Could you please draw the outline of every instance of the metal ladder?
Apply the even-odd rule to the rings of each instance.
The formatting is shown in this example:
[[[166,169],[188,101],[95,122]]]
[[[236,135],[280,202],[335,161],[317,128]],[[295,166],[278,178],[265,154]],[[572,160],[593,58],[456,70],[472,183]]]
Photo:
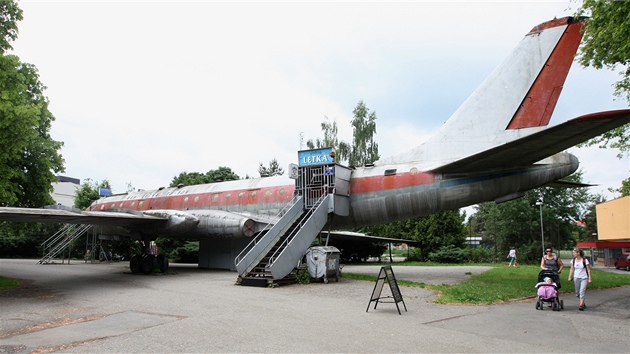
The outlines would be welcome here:
[[[38,262],[38,264],[46,264],[51,262],[53,258],[65,250],[71,243],[90,229],[93,225],[86,225],[66,224],[58,231],[56,233],[41,244],[44,256]]]

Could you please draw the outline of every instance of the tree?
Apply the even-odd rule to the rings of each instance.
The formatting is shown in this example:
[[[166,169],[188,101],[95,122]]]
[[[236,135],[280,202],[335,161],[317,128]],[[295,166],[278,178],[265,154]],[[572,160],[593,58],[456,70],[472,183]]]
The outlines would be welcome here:
[[[283,168],[279,166],[277,159],[274,158],[274,159],[270,161],[269,166],[270,167],[266,167],[261,163],[260,162],[259,167],[258,171],[260,175],[260,177],[280,176],[284,174],[284,170]]]
[[[617,192],[621,194],[621,196],[626,196],[630,195],[630,178],[622,181],[622,184],[620,188],[612,190],[613,192]]]
[[[83,210],[87,209],[94,201],[100,198],[99,192],[99,188],[111,189],[110,183],[107,179],[99,183],[88,178],[83,181],[83,183],[80,188],[76,191],[75,196],[74,207]]]
[[[22,12],[15,2],[0,2],[0,93],[0,205],[18,207],[39,207],[54,203],[50,194],[52,190],[52,183],[56,181],[55,173],[64,172],[62,156],[58,153],[63,143],[53,140],[49,134],[54,117],[48,109],[48,100],[43,94],[45,88],[40,81],[36,67],[30,64],[20,62],[19,58],[13,55],[5,55],[5,51],[11,48],[9,42],[17,38],[17,21],[22,20]]]
[[[241,179],[228,167],[224,167],[222,166],[215,170],[210,170],[204,174],[197,172],[181,172],[178,176],[174,177],[171,183],[170,182],[170,187],[175,187],[181,184],[186,185],[193,185],[210,183],[226,181],[232,180],[236,180]]]
[[[354,116],[351,122],[353,129],[353,141],[349,157],[349,166],[362,166],[373,162],[379,159],[378,146],[374,139],[376,132],[376,121],[377,117],[375,112],[370,112],[363,101],[361,99],[353,111]]]
[[[630,66],[626,65],[630,62],[630,2],[625,1],[599,0],[584,0],[581,7],[577,12],[578,16],[587,15],[586,24],[582,45],[578,53],[579,63],[585,67],[591,66],[597,69],[607,68],[613,70],[624,66],[624,71],[620,72],[622,79],[614,84],[616,96],[623,97],[630,102]],[[618,157],[622,157],[622,153],[627,153],[630,147],[630,125],[626,125],[607,132],[578,146],[588,146],[599,145],[600,149],[609,146],[613,148],[619,148],[621,152]]]
[[[329,122],[327,116],[321,124],[324,139],[308,140],[307,145],[310,149],[326,147],[331,147],[335,148],[336,154],[335,158],[337,162],[347,161],[349,166],[363,166],[379,159],[378,146],[374,139],[376,132],[376,114],[368,109],[361,99],[353,111],[354,116],[351,122],[353,129],[353,141],[351,145],[343,141],[339,141],[337,136],[338,130],[336,121]]]
[[[630,7],[630,3],[625,1],[601,0],[584,0],[577,14],[579,16],[587,15],[586,24],[582,45],[579,52],[579,63],[585,67],[591,66],[598,69],[606,67],[613,70],[619,66],[626,66],[622,74],[622,79],[615,83],[615,94],[620,97],[624,95],[630,103],[630,69],[627,65],[630,61]]]
[[[10,42],[16,40],[18,35],[18,31],[17,22],[23,20],[23,11],[18,7],[17,2],[6,0],[0,2],[0,54],[4,54],[7,50],[12,49]]]
[[[573,246],[576,241],[586,239],[590,230],[579,225],[577,221],[584,221],[595,202],[585,189],[577,188],[541,187],[528,192],[525,197],[498,204],[491,202],[483,203],[476,206],[476,212],[471,217],[471,224],[476,225],[474,231],[475,235],[482,235],[484,245],[491,245],[495,250],[495,256],[500,260],[504,258],[511,246],[515,246],[519,254],[519,260],[528,261],[539,261],[542,254],[542,240],[540,218],[540,214],[542,210],[543,228],[545,245],[560,249]],[[579,171],[565,179],[576,182],[581,182],[583,172]],[[535,203],[541,199],[543,200],[542,208]]]
[[[586,20],[586,25],[582,45],[578,54],[580,64],[585,67],[591,66],[597,69],[607,68],[613,70],[622,66],[621,79],[614,84],[616,97],[625,97],[626,101],[630,102],[630,47],[630,2],[624,1],[602,0],[584,0],[576,16],[590,16]],[[620,149],[619,159],[630,150],[630,124],[609,131],[578,146],[592,146],[596,145],[602,148],[616,148]],[[617,192],[623,192],[630,183],[630,178],[622,181],[622,186]]]
[[[306,146],[310,149],[332,147],[336,151],[335,161],[340,163],[347,160],[349,156],[351,148],[349,144],[343,141],[338,141],[338,130],[337,123],[334,119],[331,123],[326,116],[325,116],[321,126],[324,137],[321,141],[318,137],[315,141],[309,139]]]
[[[438,213],[412,219],[378,225],[371,226],[359,231],[372,235],[377,235],[382,237],[399,238],[417,241],[422,244],[417,249],[417,258],[425,260],[431,252],[436,251],[445,246],[461,247],[464,243],[466,236],[464,225],[465,213],[458,211],[445,211]]]

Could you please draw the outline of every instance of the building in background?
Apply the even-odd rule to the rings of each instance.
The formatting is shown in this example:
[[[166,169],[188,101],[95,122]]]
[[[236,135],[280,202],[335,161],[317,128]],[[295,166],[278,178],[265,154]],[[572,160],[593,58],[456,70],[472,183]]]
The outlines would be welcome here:
[[[73,207],[75,198],[76,192],[80,187],[80,179],[63,176],[57,176],[57,182],[53,184],[53,191],[51,195],[54,200],[56,205],[61,205],[69,207]]]
[[[630,252],[630,195],[596,205],[597,231],[597,241],[591,242],[578,242],[577,247],[586,250],[590,249],[592,255],[590,260],[596,262],[596,264],[607,266],[614,266],[614,261],[624,252]]]

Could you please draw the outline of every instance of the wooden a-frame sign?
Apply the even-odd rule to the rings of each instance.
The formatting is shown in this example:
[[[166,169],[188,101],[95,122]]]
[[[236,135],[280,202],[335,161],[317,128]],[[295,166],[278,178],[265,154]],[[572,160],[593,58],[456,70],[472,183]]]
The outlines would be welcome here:
[[[366,311],[367,313],[372,302],[375,302],[374,307],[375,310],[379,302],[387,302],[391,303],[393,301],[382,301],[382,299],[393,299],[398,311],[399,315],[401,315],[401,312],[398,303],[402,301],[405,311],[407,311],[406,306],[403,299],[394,274],[393,270],[391,266],[382,266],[381,269],[369,302]],[[381,297],[383,286],[386,279],[389,284],[392,296]]]

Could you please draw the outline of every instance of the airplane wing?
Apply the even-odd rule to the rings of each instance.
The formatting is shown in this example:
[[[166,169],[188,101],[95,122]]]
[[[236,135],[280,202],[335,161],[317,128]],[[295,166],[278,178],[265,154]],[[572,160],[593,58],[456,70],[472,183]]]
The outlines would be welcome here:
[[[54,208],[24,208],[0,207],[0,221],[21,222],[63,223],[78,224],[89,224],[105,226],[139,227],[142,226],[157,226],[166,222],[168,218],[155,216],[146,215],[142,213],[82,211],[77,209],[70,210]]]
[[[391,243],[398,244],[405,243],[411,246],[420,246],[420,242],[409,240],[392,238],[373,236],[367,235],[360,233],[344,231],[330,231],[330,235],[328,231],[322,231],[321,233],[324,238],[329,235],[331,240],[355,241],[364,242],[376,242]]]
[[[581,143],[615,128],[630,123],[630,109],[594,113],[578,117],[563,123],[513,141],[438,167],[431,171],[438,173],[472,173],[499,168],[527,166]]]

